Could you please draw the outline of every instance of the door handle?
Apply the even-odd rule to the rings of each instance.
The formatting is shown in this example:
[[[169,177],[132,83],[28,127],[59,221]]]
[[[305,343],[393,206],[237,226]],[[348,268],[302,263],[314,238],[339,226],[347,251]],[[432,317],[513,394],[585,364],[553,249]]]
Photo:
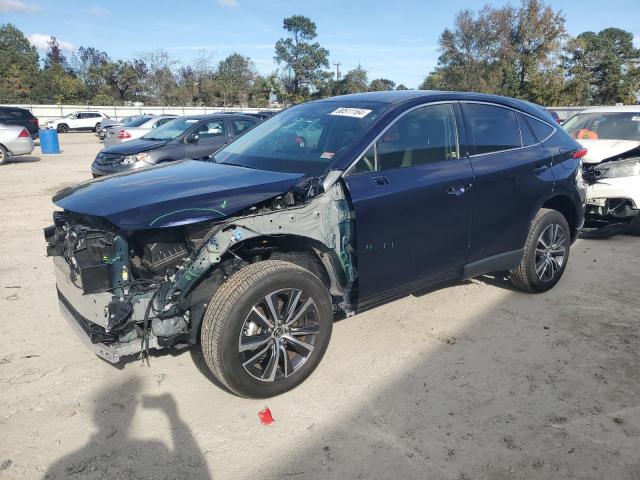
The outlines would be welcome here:
[[[472,188],[472,184],[470,183],[463,186],[449,186],[446,191],[449,195],[461,196],[462,195],[467,191]]]
[[[383,186],[389,184],[389,181],[387,177],[383,176],[377,176],[379,177],[375,177],[371,180],[377,185]]]
[[[549,166],[545,164],[541,165],[540,165],[532,169],[531,172],[533,174],[538,175],[543,173],[549,169]]]

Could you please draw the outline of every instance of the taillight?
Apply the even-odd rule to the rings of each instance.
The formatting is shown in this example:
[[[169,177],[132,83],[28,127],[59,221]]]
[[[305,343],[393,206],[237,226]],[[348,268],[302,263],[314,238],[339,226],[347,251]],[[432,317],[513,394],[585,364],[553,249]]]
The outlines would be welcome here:
[[[18,137],[25,138],[30,136],[29,131],[28,133],[27,129],[23,128]]]
[[[573,158],[575,159],[579,159],[583,157],[587,154],[588,150],[586,149],[579,149],[573,152]]]
[[[131,134],[125,130],[120,130],[118,133],[118,139],[126,139],[131,138]]]

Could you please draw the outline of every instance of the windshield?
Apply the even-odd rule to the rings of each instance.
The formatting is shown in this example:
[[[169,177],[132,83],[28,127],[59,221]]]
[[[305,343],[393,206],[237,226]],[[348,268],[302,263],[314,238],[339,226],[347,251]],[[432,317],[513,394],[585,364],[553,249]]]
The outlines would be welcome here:
[[[161,126],[142,136],[143,139],[152,140],[170,141],[182,135],[185,131],[199,121],[197,119],[181,118],[169,121]]]
[[[390,105],[374,102],[345,102],[326,101],[303,104],[284,111],[257,126],[222,150],[215,154],[215,162],[224,163],[265,170],[315,175],[319,175],[335,163],[363,138],[373,123]]]
[[[123,125],[126,127],[138,127],[152,118],[153,117],[139,117],[131,119]]]
[[[603,113],[580,113],[570,118],[563,126],[572,137],[576,139],[605,140],[623,140],[640,141],[640,112],[631,112],[609,113],[601,112]]]

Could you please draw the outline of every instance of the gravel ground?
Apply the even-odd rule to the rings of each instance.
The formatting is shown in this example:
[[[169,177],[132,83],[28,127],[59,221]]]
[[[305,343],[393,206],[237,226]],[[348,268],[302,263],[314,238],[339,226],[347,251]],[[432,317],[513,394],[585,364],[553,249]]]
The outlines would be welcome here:
[[[236,398],[212,383],[198,351],[184,350],[154,355],[147,366],[136,360],[117,368],[92,355],[82,346],[58,312],[52,262],[45,257],[42,228],[51,222],[51,197],[59,188],[90,178],[89,165],[100,146],[93,134],[61,134],[62,155],[24,157],[0,168],[3,212],[0,234],[0,318],[3,332],[0,338],[0,478],[163,479],[363,478],[496,479],[640,479],[640,239],[623,235],[605,241],[581,240],[574,245],[565,277],[555,289],[541,296],[514,292],[503,280],[486,277],[423,295],[414,295],[335,324],[331,345],[319,368],[301,387],[280,397],[259,401]],[[256,412],[268,406],[276,422],[262,426]]]

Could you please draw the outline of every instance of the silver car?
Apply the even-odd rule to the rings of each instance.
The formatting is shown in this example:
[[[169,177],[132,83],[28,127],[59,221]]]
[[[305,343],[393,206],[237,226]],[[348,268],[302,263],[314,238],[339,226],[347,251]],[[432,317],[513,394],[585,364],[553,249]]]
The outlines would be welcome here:
[[[25,127],[12,125],[0,124],[0,165],[3,164],[14,156],[29,154],[33,151],[34,147],[33,139]]]
[[[142,116],[137,118],[122,126],[107,127],[103,142],[106,148],[108,147],[129,141],[137,139],[141,137],[152,130],[177,117],[176,115],[161,115],[157,116]]]

